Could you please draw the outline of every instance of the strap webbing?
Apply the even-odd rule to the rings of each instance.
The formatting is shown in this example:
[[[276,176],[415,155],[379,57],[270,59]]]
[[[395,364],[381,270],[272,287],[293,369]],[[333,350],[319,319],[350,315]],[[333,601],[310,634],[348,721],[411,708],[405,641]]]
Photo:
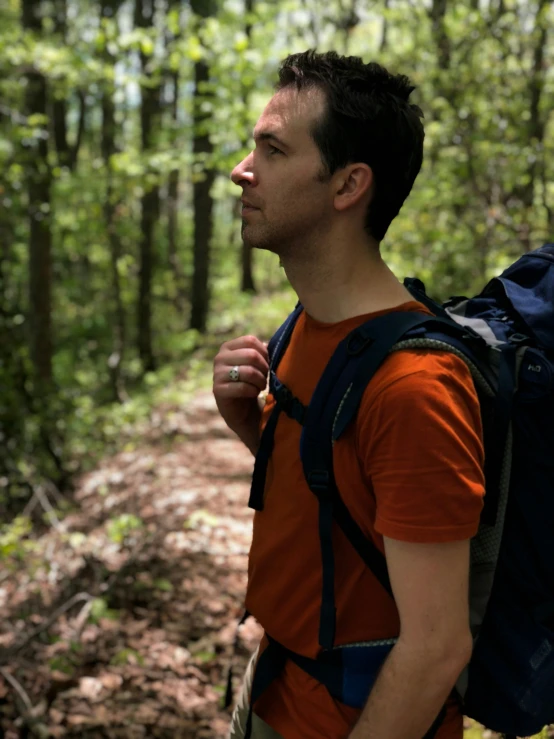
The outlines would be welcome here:
[[[265,482],[267,474],[267,468],[273,449],[274,436],[282,405],[277,403],[265,427],[260,439],[260,444],[256,456],[248,505],[255,510],[262,511],[264,503]],[[289,342],[297,320],[303,308],[299,302],[294,310],[287,318],[273,336],[268,345],[268,351],[270,359],[270,388],[272,391],[276,378],[275,371]]]
[[[335,498],[334,517],[343,532],[360,557],[390,596],[393,597],[386,561],[384,556],[371,539],[368,539],[351,514],[341,497],[337,489]]]
[[[260,444],[256,455],[252,479],[250,496],[248,506],[255,510],[262,511],[264,506],[264,502],[265,482],[267,474],[267,467],[273,450],[274,436],[281,409],[277,404],[271,414],[262,433],[260,440]]]

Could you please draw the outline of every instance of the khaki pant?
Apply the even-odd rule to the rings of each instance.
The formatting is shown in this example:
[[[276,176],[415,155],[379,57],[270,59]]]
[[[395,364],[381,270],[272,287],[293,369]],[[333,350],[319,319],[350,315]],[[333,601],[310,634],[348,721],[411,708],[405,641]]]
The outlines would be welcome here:
[[[247,667],[243,683],[238,701],[233,713],[231,721],[229,739],[243,739],[246,728],[246,723],[249,710],[249,701],[255,664],[257,656],[257,649],[251,659]],[[252,716],[252,728],[251,739],[283,739],[283,737],[279,734],[260,718],[254,714]]]

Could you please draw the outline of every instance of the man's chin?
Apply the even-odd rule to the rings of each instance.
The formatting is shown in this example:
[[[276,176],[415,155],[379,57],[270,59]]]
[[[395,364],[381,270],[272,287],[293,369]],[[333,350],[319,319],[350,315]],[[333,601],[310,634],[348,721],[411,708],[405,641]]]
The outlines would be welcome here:
[[[247,248],[255,250],[269,251],[273,253],[279,253],[277,249],[272,245],[263,242],[255,241],[243,238],[243,242]]]
[[[275,251],[271,244],[266,241],[262,239],[256,239],[253,234],[248,233],[249,229],[243,228],[242,233],[242,238],[243,242],[247,248],[252,249],[260,250]]]

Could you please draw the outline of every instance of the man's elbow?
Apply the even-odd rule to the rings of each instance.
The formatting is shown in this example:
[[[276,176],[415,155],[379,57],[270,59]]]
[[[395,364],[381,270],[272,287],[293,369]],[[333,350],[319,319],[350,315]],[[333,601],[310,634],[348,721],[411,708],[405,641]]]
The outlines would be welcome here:
[[[434,634],[422,643],[420,639],[418,645],[403,645],[416,656],[414,652],[420,655],[416,658],[422,664],[426,664],[428,669],[437,675],[442,674],[445,680],[454,683],[470,661],[473,647],[473,641],[469,629],[462,632],[446,634]],[[401,635],[399,642],[399,647],[403,640]]]
[[[473,641],[469,629],[467,632],[454,634],[439,645],[436,652],[439,668],[444,670],[445,677],[451,678],[454,683],[469,662],[471,658],[473,647]]]

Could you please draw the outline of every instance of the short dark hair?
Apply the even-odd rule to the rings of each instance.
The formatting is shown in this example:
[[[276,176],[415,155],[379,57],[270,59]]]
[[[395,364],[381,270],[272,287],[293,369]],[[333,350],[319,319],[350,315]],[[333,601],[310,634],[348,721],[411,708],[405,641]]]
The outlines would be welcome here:
[[[394,75],[375,62],[365,63],[359,57],[343,57],[334,52],[319,53],[309,50],[302,53],[290,55],[281,63],[276,90],[295,85],[298,90],[316,87],[323,90],[327,103],[326,112],[313,128],[312,136],[320,151],[326,174],[331,175],[338,169],[351,163],[363,162],[372,168],[375,184],[375,193],[367,212],[365,228],[377,241],[381,241],[410,191],[422,164],[424,132],[421,109],[407,100],[415,88],[405,75]]]

